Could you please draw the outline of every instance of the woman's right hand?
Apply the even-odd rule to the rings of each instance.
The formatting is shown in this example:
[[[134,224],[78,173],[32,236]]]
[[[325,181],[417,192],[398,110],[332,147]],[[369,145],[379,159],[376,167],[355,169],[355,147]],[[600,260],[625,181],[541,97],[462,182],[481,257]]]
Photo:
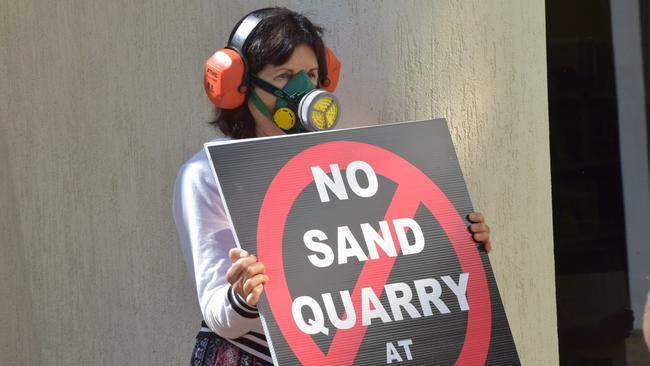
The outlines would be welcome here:
[[[265,274],[265,269],[263,263],[257,261],[257,257],[248,253],[244,250],[239,248],[232,248],[229,252],[229,257],[232,263],[226,274],[226,278],[233,288],[235,292],[241,296],[250,306],[257,306],[263,290],[263,286],[270,278]]]

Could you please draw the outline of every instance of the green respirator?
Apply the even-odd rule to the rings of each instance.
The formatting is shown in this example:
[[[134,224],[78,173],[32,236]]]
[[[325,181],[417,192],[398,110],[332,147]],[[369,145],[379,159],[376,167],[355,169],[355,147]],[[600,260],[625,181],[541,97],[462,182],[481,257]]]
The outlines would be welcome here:
[[[264,115],[276,124],[279,128],[288,133],[296,133],[308,131],[322,131],[332,129],[339,120],[340,112],[338,100],[333,94],[321,89],[315,89],[306,71],[302,70],[288,81],[284,88],[280,89],[252,74],[251,79],[253,84],[276,97],[276,103],[272,114],[265,105],[255,91],[251,87],[251,99],[256,108]]]

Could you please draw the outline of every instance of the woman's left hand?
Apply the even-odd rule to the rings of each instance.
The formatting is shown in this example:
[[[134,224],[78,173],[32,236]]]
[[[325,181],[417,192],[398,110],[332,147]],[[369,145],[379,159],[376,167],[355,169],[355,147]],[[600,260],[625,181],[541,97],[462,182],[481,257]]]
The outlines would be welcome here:
[[[468,215],[468,220],[473,223],[468,227],[471,233],[474,240],[484,246],[487,252],[490,252],[492,248],[490,240],[490,229],[488,225],[484,223],[484,217],[481,213],[477,212],[473,212]]]

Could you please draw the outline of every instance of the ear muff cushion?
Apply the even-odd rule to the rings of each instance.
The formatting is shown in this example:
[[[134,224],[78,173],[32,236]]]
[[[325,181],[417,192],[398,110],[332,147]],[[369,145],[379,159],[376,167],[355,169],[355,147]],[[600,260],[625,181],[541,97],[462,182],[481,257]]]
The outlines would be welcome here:
[[[218,51],[207,60],[205,65],[204,86],[206,92],[210,100],[218,107],[224,109],[233,109],[239,107],[245,101],[246,89],[239,90],[244,78],[245,66],[240,54],[236,51],[228,48],[225,48]]]
[[[334,53],[329,47],[325,47],[325,56],[327,68],[327,78],[329,79],[329,83],[327,85],[323,84],[322,87],[325,90],[332,93],[336,90],[339,80],[340,73],[341,69],[341,64],[339,60]]]

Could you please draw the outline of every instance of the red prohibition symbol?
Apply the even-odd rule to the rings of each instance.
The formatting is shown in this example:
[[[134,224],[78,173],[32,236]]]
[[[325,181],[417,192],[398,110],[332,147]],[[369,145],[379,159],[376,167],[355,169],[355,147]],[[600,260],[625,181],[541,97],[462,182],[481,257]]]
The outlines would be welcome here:
[[[259,216],[257,238],[258,257],[265,265],[267,273],[272,280],[264,288],[273,315],[285,339],[302,365],[331,365],[344,366],[353,365],[368,327],[359,324],[349,329],[337,329],[327,354],[321,350],[311,336],[300,331],[293,319],[290,311],[293,299],[289,290],[284,271],[283,250],[283,238],[287,219],[297,198],[313,180],[310,167],[319,166],[328,174],[330,164],[337,163],[343,170],[350,162],[361,160],[371,165],[376,173],[396,183],[397,188],[383,220],[389,221],[398,218],[413,218],[419,206],[424,205],[440,224],[450,241],[459,261],[462,272],[470,273],[467,291],[469,307],[465,340],[455,364],[459,366],[485,365],[491,337],[491,301],[486,276],[479,253],[459,213],[440,188],[421,171],[405,159],[380,147],[365,143],[350,141],[337,141],[319,144],[300,153],[293,158],[280,170],[272,181],[264,197]],[[376,260],[366,262],[361,271],[352,294],[353,304],[356,309],[360,308],[361,288],[370,287],[380,296],[397,257],[384,256]]]

